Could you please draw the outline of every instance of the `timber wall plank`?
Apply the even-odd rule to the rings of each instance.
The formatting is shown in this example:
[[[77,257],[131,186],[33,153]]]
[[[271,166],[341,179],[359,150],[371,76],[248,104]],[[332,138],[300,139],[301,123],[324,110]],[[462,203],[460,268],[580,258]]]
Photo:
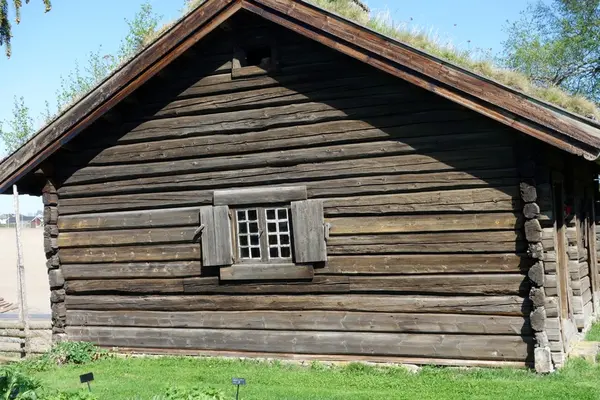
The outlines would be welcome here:
[[[87,340],[102,345],[113,345],[131,347],[199,348],[210,350],[259,351],[267,345],[271,352],[289,353],[330,354],[388,355],[495,360],[521,360],[527,357],[533,342],[531,338],[525,339],[513,336],[458,335],[398,334],[351,332],[256,331],[252,330],[142,328],[67,327],[67,333],[75,340]]]

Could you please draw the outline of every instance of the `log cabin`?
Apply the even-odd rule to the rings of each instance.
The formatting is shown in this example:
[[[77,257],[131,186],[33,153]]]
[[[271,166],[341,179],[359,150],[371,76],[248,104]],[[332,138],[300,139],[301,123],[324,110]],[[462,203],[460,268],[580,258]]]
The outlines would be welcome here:
[[[135,352],[368,361],[447,365],[528,366],[546,372],[563,365],[571,348],[600,313],[596,214],[600,125],[439,59],[300,0],[210,0],[189,13],[0,164],[0,193],[11,193],[16,183],[21,193],[43,196],[45,240],[55,340],[81,340]]]

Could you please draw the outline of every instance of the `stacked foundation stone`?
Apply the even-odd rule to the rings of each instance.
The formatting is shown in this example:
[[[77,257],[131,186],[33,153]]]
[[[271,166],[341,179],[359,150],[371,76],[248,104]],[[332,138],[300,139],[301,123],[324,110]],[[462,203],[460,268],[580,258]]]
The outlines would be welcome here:
[[[48,181],[43,190],[44,216],[44,249],[46,254],[49,282],[51,293],[52,330],[54,342],[65,339],[65,329],[66,317],[64,279],[60,266],[60,262],[57,243],[58,233],[58,198],[56,190],[52,182]]]

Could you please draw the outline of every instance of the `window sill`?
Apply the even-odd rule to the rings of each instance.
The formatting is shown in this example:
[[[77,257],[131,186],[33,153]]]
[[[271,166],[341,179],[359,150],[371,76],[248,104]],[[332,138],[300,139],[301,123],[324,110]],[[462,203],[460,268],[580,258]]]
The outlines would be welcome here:
[[[291,264],[238,264],[228,267],[220,268],[220,279],[225,281],[236,280],[285,280],[308,279],[312,279],[314,275],[314,270],[312,265],[299,265]]]

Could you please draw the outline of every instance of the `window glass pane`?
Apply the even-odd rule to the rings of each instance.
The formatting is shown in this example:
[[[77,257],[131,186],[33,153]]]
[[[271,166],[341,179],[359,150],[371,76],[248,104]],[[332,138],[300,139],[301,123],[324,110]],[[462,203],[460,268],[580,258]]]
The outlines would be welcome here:
[[[278,239],[277,235],[269,235],[269,243],[270,245],[274,245],[278,244]]]
[[[281,247],[281,257],[284,258],[289,258],[291,256],[290,251],[290,247]]]
[[[268,223],[267,225],[267,229],[269,233],[276,233],[277,231],[277,224],[275,223]]]
[[[241,210],[237,211],[237,217],[239,221],[243,221],[246,220],[246,211],[244,210]]]
[[[280,240],[282,245],[288,245],[290,244],[289,235],[285,234],[281,235],[280,236]]]
[[[278,218],[281,219],[287,219],[287,209],[279,209],[278,212]]]
[[[258,227],[258,223],[256,222],[252,222],[250,223],[249,224],[249,232],[252,233],[258,233],[259,229]]]
[[[241,248],[240,251],[240,257],[243,258],[249,258],[250,253],[250,249],[248,248]]]
[[[240,246],[248,246],[248,237],[244,235],[240,235],[239,238],[239,242]]]
[[[276,247],[271,247],[269,250],[270,257],[273,258],[278,258],[279,254],[278,253],[278,248]]]
[[[251,245],[255,246],[259,245],[259,236],[255,235],[253,235],[250,237],[250,241]]]
[[[282,232],[288,232],[288,222],[286,221],[282,222],[279,222],[279,231]]]
[[[246,234],[248,232],[247,227],[247,223],[243,222],[245,223],[239,223],[239,233],[244,234]]]
[[[252,247],[254,248],[251,248],[251,252],[252,258],[260,258],[260,248],[256,247]]]
[[[267,219],[271,220],[275,219],[275,209],[270,209],[266,210]]]
[[[253,209],[254,210],[248,210],[248,219],[252,221],[256,221],[258,219],[257,216],[257,210]]]

